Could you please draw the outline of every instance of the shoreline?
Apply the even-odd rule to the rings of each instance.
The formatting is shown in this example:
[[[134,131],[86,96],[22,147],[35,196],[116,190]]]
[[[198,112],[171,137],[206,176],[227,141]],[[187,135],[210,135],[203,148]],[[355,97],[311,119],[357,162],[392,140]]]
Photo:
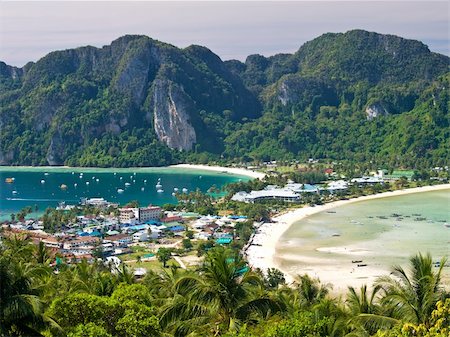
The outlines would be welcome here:
[[[2,171],[20,170],[25,171],[35,171],[46,170],[61,171],[63,172],[72,170],[77,172],[82,171],[90,171],[94,172],[111,171],[115,170],[119,172],[128,171],[146,171],[174,169],[186,170],[205,171],[229,174],[240,176],[249,177],[253,179],[262,179],[266,174],[242,168],[236,168],[215,166],[188,164],[177,164],[175,165],[157,167],[138,167],[122,168],[110,167],[106,168],[100,167],[81,167],[59,166],[0,166],[0,175]]]
[[[259,245],[250,245],[246,251],[247,259],[250,265],[255,268],[259,268],[264,271],[270,268],[277,268],[285,274],[287,284],[294,282],[294,277],[288,272],[280,267],[279,261],[277,261],[276,250],[279,240],[288,229],[294,224],[312,215],[345,205],[363,201],[399,196],[416,193],[444,190],[450,189],[450,184],[441,184],[443,185],[426,186],[394,191],[385,192],[377,194],[359,197],[347,200],[340,200],[312,207],[308,206],[277,215],[273,219],[276,223],[265,223],[258,228],[252,242]],[[345,277],[336,278],[336,273],[330,270],[324,270],[323,273],[334,273],[333,277],[338,282],[333,282],[337,290],[345,290],[350,284]],[[368,275],[375,277],[378,276],[380,269],[375,269],[365,268],[362,272],[360,279],[366,279]],[[313,268],[307,268],[304,270],[312,276],[321,278],[317,270]],[[302,262],[313,265],[319,261],[308,260]]]

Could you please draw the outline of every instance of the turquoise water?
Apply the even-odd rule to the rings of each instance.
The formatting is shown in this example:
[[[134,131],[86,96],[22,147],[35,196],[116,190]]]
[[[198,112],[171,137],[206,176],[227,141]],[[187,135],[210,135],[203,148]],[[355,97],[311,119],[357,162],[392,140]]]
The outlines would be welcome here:
[[[352,267],[352,260],[363,260],[369,267],[388,272],[392,265],[408,266],[408,261],[411,256],[420,253],[431,253],[435,262],[444,256],[450,257],[450,189],[430,192],[425,192],[358,202],[335,208],[331,210],[315,214],[300,221],[291,226],[283,235],[278,243],[276,251],[276,257],[283,269],[294,275],[310,270],[316,271],[320,266],[338,275],[344,272],[345,268]],[[450,268],[444,268],[445,280],[449,282]]]
[[[230,174],[199,170],[176,168],[95,169],[85,168],[29,168],[1,167],[0,172],[0,219],[9,218],[11,213],[17,212],[24,207],[37,205],[39,210],[37,214],[49,207],[56,207],[60,201],[64,201],[68,204],[78,203],[82,197],[102,197],[109,201],[124,204],[132,200],[137,200],[143,205],[151,204],[160,205],[167,203],[176,203],[176,199],[172,194],[176,187],[181,192],[184,187],[189,191],[194,191],[198,189],[205,193],[213,184],[220,188],[226,184],[240,180],[248,180],[248,177]],[[159,178],[164,192],[158,194],[156,186]],[[14,183],[6,183],[5,178],[14,178]],[[66,185],[67,189],[61,189],[62,184]],[[118,193],[118,189],[122,189],[124,193]]]

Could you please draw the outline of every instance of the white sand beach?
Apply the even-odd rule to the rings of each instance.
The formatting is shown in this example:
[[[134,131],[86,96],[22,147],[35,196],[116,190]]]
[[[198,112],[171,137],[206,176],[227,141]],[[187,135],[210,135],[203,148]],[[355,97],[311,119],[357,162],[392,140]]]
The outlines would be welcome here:
[[[175,165],[168,166],[174,168],[181,168],[201,170],[211,171],[218,172],[224,172],[229,174],[233,174],[237,175],[246,176],[256,179],[260,179],[264,178],[265,174],[264,173],[246,169],[242,168],[221,167],[219,166],[197,165],[191,164],[179,164]]]
[[[257,245],[251,245],[247,250],[247,257],[251,266],[265,270],[269,268],[278,268],[284,272],[288,283],[294,281],[294,276],[281,268],[276,257],[276,249],[278,241],[285,231],[293,224],[311,215],[344,205],[356,202],[381,198],[405,195],[407,194],[450,189],[450,184],[442,184],[444,185],[427,186],[381,193],[347,200],[343,200],[329,203],[320,206],[299,208],[277,216],[272,219],[276,222],[263,224],[258,230],[253,240]],[[353,268],[356,266],[340,265],[331,259],[316,259],[305,256],[301,262],[304,267],[303,270],[311,276],[318,277],[324,282],[332,282],[334,292],[338,293],[346,290],[348,285],[357,287],[363,283],[370,284],[378,276],[382,274],[386,274],[386,269],[375,266],[366,266],[363,268]],[[347,254],[351,260],[353,255],[363,256],[369,256],[372,252],[366,251],[364,247],[359,247],[358,244],[353,244],[346,247],[325,247],[321,250],[333,253],[337,252]],[[355,280],[359,280],[358,284],[355,284]],[[289,258],[289,256],[283,256],[283,258]]]

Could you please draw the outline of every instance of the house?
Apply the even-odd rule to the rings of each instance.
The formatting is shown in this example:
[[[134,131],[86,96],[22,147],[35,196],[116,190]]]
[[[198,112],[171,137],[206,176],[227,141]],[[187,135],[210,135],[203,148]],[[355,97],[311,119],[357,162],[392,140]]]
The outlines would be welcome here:
[[[109,236],[104,238],[104,242],[107,243],[111,243],[115,246],[117,247],[126,246],[132,242],[132,236],[131,236],[127,234],[116,234],[118,235]]]
[[[50,248],[54,248],[59,249],[63,247],[63,243],[59,242],[56,238],[52,237],[47,237],[39,240],[47,247]]]
[[[76,239],[65,241],[63,245],[63,248],[67,250],[80,249],[80,248],[85,249],[91,249],[100,242],[100,238],[89,236],[85,236],[87,237],[79,237]]]

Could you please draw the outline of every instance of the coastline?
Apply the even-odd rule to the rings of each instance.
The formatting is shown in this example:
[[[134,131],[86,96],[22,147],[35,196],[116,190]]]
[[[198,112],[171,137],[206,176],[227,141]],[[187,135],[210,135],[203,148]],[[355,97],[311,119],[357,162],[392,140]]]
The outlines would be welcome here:
[[[341,200],[313,207],[309,206],[289,211],[286,213],[278,215],[272,219],[277,222],[260,225],[252,241],[258,246],[250,245],[246,252],[248,261],[251,266],[263,270],[270,268],[276,268],[282,271],[285,275],[287,283],[293,283],[294,277],[281,267],[276,257],[276,248],[279,240],[282,236],[293,224],[314,214],[332,209],[338,207],[358,202],[405,195],[415,193],[427,192],[450,189],[450,184],[441,184],[443,185],[426,186],[387,192],[345,200]],[[339,291],[346,290],[349,283],[348,279],[342,275],[336,275],[336,272],[331,270],[317,270],[317,268],[307,268],[310,270],[304,270],[314,276],[318,276],[321,280],[325,276],[329,276],[333,281],[334,289]],[[379,275],[381,269],[369,268],[364,268],[360,275],[365,284],[367,276],[375,277]],[[301,261],[313,265],[319,261]]]
[[[242,168],[236,168],[216,166],[185,164],[178,164],[174,165],[157,167],[140,167],[120,168],[110,167],[106,168],[92,167],[81,167],[59,166],[0,166],[0,175],[2,171],[16,170],[19,171],[40,171],[45,170],[57,172],[68,172],[72,171],[79,172],[98,172],[107,171],[128,172],[139,171],[143,172],[174,169],[177,170],[184,170],[207,171],[214,173],[223,173],[247,177],[254,179],[260,179],[264,178],[265,174],[261,172],[258,172]]]

